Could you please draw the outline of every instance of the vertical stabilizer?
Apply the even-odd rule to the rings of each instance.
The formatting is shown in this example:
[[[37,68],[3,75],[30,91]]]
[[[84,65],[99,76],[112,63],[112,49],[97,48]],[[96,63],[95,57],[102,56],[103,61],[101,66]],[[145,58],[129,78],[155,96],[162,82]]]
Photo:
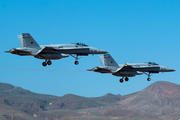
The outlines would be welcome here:
[[[23,45],[23,40],[22,35],[17,35],[19,42],[21,47],[25,47]]]
[[[29,33],[22,33],[22,35],[19,35],[17,36],[19,40],[21,48],[22,47],[40,47],[37,43]]]
[[[114,60],[110,54],[104,54],[104,65],[107,66],[118,66],[118,65],[115,60]]]
[[[102,66],[105,66],[104,61],[104,57],[102,56],[98,56]]]

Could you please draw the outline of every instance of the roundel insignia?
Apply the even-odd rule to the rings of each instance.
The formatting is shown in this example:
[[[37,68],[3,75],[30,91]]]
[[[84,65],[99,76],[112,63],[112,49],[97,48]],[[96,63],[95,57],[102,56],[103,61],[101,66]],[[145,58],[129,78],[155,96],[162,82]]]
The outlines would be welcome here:
[[[112,69],[109,70],[112,71]]]
[[[33,51],[30,51],[30,55],[32,52]]]

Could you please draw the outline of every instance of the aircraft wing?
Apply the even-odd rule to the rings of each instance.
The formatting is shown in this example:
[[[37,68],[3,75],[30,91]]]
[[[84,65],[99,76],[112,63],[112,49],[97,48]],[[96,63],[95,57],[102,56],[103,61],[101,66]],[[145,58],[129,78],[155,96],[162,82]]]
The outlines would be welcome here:
[[[130,65],[125,64],[123,65],[116,70],[116,72],[122,71],[123,70],[127,70],[132,69],[134,68]]]
[[[128,70],[134,68],[130,65],[125,64],[120,66],[119,66],[117,70],[115,67],[104,68],[100,67],[96,67],[92,69],[87,70],[87,71],[91,71],[103,73],[114,73],[124,70]]]
[[[81,54],[85,53],[83,54],[87,53],[85,54],[89,53],[89,48],[60,48],[55,50],[59,51],[60,53],[69,54],[74,54],[83,53]]]
[[[41,49],[36,53],[39,54],[43,52],[49,52],[58,51],[53,47],[45,47]]]
[[[56,51],[57,53],[57,51],[61,53],[68,54],[75,54],[82,53],[83,54],[84,53],[85,54],[89,52],[89,48],[74,48],[76,49],[72,48],[59,48],[46,46],[44,47],[37,52],[36,55],[37,55],[43,52],[51,52]]]

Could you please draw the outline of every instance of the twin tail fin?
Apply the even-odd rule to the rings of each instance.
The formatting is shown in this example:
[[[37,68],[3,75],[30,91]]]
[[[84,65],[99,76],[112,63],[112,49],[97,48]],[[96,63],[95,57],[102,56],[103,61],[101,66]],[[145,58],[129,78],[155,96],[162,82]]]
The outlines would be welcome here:
[[[17,35],[19,42],[21,47],[40,47],[38,44],[29,33],[22,33],[22,35]]]
[[[118,65],[115,60],[114,60],[110,54],[104,54],[104,56],[99,56],[100,61],[102,66],[118,66]]]

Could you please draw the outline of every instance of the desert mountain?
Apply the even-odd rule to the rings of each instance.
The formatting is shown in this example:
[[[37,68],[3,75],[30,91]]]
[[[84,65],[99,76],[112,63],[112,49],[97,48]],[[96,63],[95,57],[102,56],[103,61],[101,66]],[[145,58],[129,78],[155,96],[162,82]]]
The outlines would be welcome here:
[[[103,104],[109,104],[114,103],[120,101],[122,97],[121,96],[120,94],[116,95],[114,95],[110,93],[107,94],[101,97],[97,97],[93,98],[92,99],[97,102]]]
[[[93,100],[89,98],[79,96],[71,94],[67,94],[61,97],[57,100],[52,103],[52,105],[47,109],[51,110],[55,110],[64,109],[74,110],[87,108],[98,107],[102,105]]]
[[[51,102],[57,100],[57,98],[56,96],[37,94],[33,93],[27,90],[23,89],[22,88],[13,86],[9,84],[4,83],[0,83],[0,115],[6,116],[6,118],[11,118],[11,116],[15,116],[14,117],[20,120],[22,118],[16,115],[18,114],[21,116],[25,116],[27,115],[23,113],[28,113],[28,115],[32,116],[35,112],[44,111],[49,104]],[[12,111],[10,115],[9,112],[6,111]],[[29,118],[28,116],[27,118]]]
[[[110,93],[107,94],[101,97],[96,97],[92,98],[94,97],[88,98],[79,96],[71,94],[67,94],[61,97],[52,103],[52,105],[48,107],[48,111],[49,110],[66,109],[73,110],[89,108],[98,107],[108,104],[113,103],[120,101],[120,97],[122,96],[118,95],[114,95]]]
[[[159,120],[171,120],[180,118],[180,85],[168,82],[163,81],[159,81],[152,84],[146,88],[138,92],[123,96],[119,95],[114,95],[110,93],[100,97],[93,97],[89,98],[75,95],[71,94],[67,94],[61,97],[54,96],[50,95],[36,94],[22,88],[13,86],[9,84],[4,83],[0,83],[0,119],[9,120],[13,118],[15,120],[28,120],[51,119],[49,120],[78,119],[86,120],[95,119],[104,119],[108,120],[113,119],[120,119],[118,120],[125,119],[132,120],[136,119]]]
[[[128,98],[123,100],[116,103],[114,104],[119,107],[117,108],[128,110],[139,111],[142,113],[150,114],[156,116],[171,114],[179,114],[180,112],[180,85],[175,84],[167,82],[161,81],[158,82],[156,82],[143,90],[140,91],[135,94],[128,96]]]

